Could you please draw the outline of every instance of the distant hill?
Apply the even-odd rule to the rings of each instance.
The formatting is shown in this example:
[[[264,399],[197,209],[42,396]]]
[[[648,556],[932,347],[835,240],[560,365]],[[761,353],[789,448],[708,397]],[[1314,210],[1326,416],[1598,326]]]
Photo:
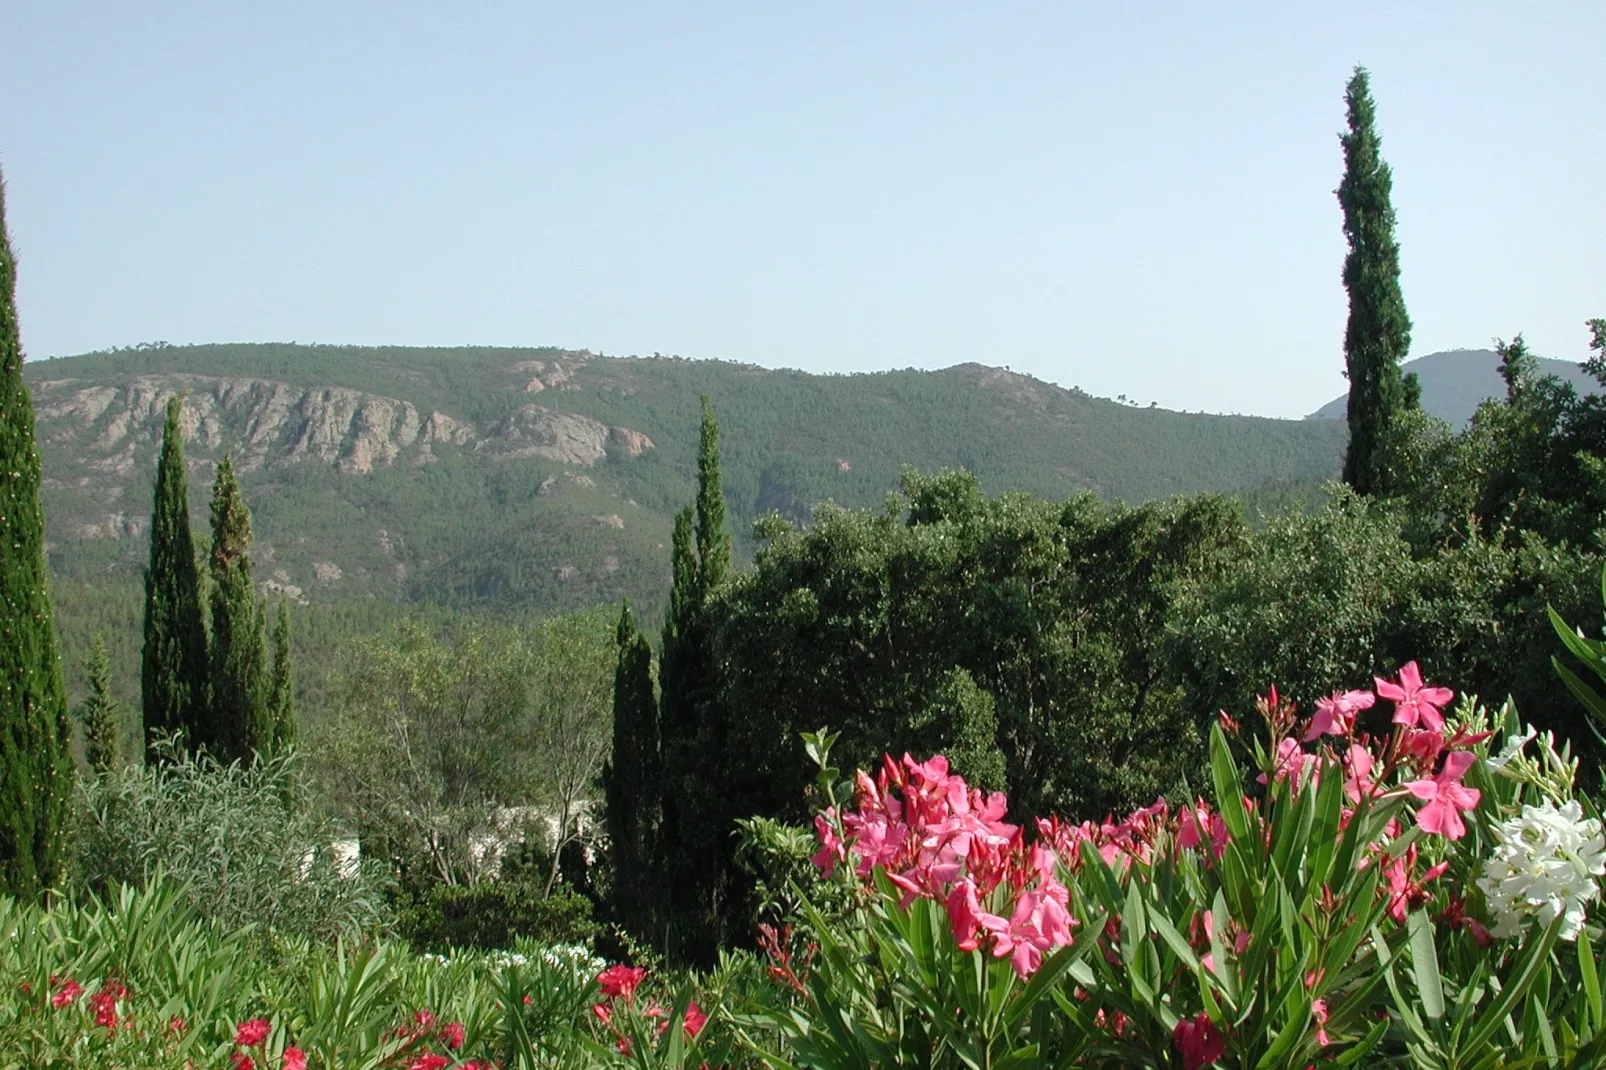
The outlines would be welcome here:
[[[229,449],[253,515],[255,576],[266,595],[300,602],[306,627],[334,629],[408,613],[547,613],[631,599],[647,622],[656,620],[668,587],[671,518],[694,494],[700,395],[709,394],[722,424],[723,474],[739,556],[750,554],[749,523],[771,510],[805,523],[815,502],[879,506],[907,463],[926,471],[962,465],[992,493],[1015,489],[1059,500],[1085,489],[1128,502],[1200,490],[1231,492],[1269,482],[1303,484],[1336,473],[1346,436],[1342,423],[1186,414],[1107,401],[998,368],[969,364],[943,370],[828,376],[679,358],[619,358],[552,349],[440,349],[241,345],[147,347],[27,363],[44,465],[48,550],[71,679],[95,629],[107,631],[121,675],[131,673],[138,641],[138,582],[146,557],[151,485],[165,401],[182,392],[193,524],[202,539],[214,463]]]
[[[1418,375],[1422,390],[1423,409],[1459,428],[1469,422],[1478,405],[1487,398],[1505,396],[1505,385],[1498,372],[1499,358],[1493,350],[1472,349],[1438,352],[1404,363],[1404,370]],[[1542,374],[1553,375],[1571,384],[1581,393],[1599,392],[1601,386],[1576,363],[1540,357],[1538,362]],[[1331,400],[1306,419],[1344,420],[1347,412],[1347,394]]]

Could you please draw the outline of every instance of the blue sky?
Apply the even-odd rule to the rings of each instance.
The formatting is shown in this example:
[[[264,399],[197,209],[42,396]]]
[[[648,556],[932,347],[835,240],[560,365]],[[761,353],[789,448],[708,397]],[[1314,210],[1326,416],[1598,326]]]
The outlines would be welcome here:
[[[1395,194],[1415,356],[1523,333],[1542,355],[1583,360],[1588,316],[1606,316],[1606,4],[1296,4],[804,3],[93,3],[0,1],[0,134],[25,345],[33,358],[156,340],[569,346],[616,354],[660,352],[835,372],[979,361],[1167,408],[1301,416],[1342,391],[1343,245],[1337,201],[1344,84],[1355,62],[1370,67]]]

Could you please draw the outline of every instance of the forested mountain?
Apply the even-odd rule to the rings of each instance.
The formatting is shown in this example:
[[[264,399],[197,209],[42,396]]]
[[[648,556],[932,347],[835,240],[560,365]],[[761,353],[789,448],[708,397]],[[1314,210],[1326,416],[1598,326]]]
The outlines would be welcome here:
[[[131,666],[153,472],[166,400],[185,394],[183,424],[195,530],[205,531],[205,492],[224,451],[230,451],[255,523],[254,573],[264,593],[302,604],[296,643],[315,661],[319,632],[408,612],[544,613],[631,598],[654,621],[668,585],[671,516],[693,493],[700,394],[709,394],[722,422],[725,482],[740,559],[751,553],[745,536],[751,520],[771,510],[804,521],[815,502],[874,506],[897,484],[901,466],[969,468],[990,493],[1014,488],[1056,500],[1084,488],[1131,502],[1202,490],[1236,491],[1272,481],[1307,483],[1335,472],[1345,436],[1342,423],[1185,414],[1121,404],[978,363],[942,370],[830,376],[669,357],[621,358],[552,349],[370,348],[266,344],[140,347],[26,364],[36,402],[52,565],[69,679],[76,680],[94,629],[107,632],[114,666]]]
[[[896,483],[901,466],[969,468],[990,491],[1017,489],[1056,499],[1083,488],[1132,502],[1197,490],[1227,491],[1333,471],[1343,440],[1342,426],[1135,408],[974,363],[940,371],[827,376],[676,358],[614,358],[546,349],[371,349],[285,345],[211,345],[145,348],[31,363],[27,368],[39,411],[53,567],[60,578],[136,577],[143,560],[151,475],[163,407],[174,392],[186,394],[184,431],[194,486],[208,485],[215,462],[230,449],[258,529],[258,573],[267,588],[301,601],[367,595],[456,605],[537,603],[552,610],[631,596],[649,601],[666,584],[669,519],[691,490],[700,394],[709,394],[725,428],[726,486],[737,532],[771,509],[801,520],[818,500],[859,506],[876,503]]]

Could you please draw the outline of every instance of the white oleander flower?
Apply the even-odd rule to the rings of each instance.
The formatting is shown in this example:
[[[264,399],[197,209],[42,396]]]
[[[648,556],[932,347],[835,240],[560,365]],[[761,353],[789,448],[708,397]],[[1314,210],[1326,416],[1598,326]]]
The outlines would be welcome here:
[[[1529,917],[1546,927],[1559,916],[1565,918],[1560,937],[1574,941],[1584,922],[1587,904],[1597,899],[1600,890],[1595,879],[1606,873],[1606,836],[1598,819],[1584,819],[1580,804],[1570,800],[1559,808],[1548,798],[1539,806],[1524,806],[1522,813],[1495,826],[1492,832],[1499,844],[1476,882],[1486,898],[1495,925],[1491,932],[1498,938],[1514,938]]]
[[[1487,761],[1488,768],[1494,771],[1499,771],[1520,755],[1527,743],[1532,742],[1538,735],[1537,729],[1530,725],[1526,725],[1526,732],[1520,735],[1514,735],[1508,736],[1505,745],[1499,754]]]

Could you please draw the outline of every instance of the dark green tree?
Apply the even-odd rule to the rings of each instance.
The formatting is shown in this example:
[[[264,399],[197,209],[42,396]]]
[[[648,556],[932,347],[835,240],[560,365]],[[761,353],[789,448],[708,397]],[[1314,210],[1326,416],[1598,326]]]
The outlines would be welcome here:
[[[227,453],[217,467],[211,506],[212,545],[209,557],[211,617],[211,733],[206,743],[220,761],[249,761],[256,752],[271,753],[275,732],[266,679],[268,666],[264,636],[264,616],[251,581],[249,554],[251,538],[250,517]]]
[[[22,373],[23,356],[15,300],[15,266],[5,222],[3,185],[0,181],[0,891],[34,902],[56,881],[71,784],[68,716],[47,582],[44,518],[40,501],[41,465],[34,438],[34,410]]]
[[[660,669],[660,720],[663,754],[661,829],[657,847],[658,865],[668,892],[670,919],[667,950],[675,958],[708,966],[728,934],[725,928],[746,915],[732,900],[740,883],[734,859],[737,842],[736,819],[750,815],[739,811],[739,762],[732,750],[725,710],[716,700],[716,673],[709,613],[710,599],[729,574],[731,550],[719,464],[719,427],[708,398],[703,396],[696,511],[677,514],[671,549],[674,579],[664,630]]]
[[[86,665],[89,693],[80,713],[84,729],[85,757],[90,769],[98,776],[114,770],[121,764],[121,707],[111,693],[110,666],[103,635],[96,633],[91,656]]]
[[[272,726],[270,749],[273,754],[282,753],[294,744],[297,734],[294,700],[288,610],[286,601],[281,600],[278,606],[276,620],[272,635],[273,657],[267,704]]]
[[[1416,406],[1420,390],[1413,376],[1403,376],[1400,366],[1409,348],[1411,325],[1400,288],[1399,248],[1395,236],[1396,217],[1391,201],[1391,170],[1381,157],[1375,110],[1366,69],[1357,67],[1346,91],[1348,132],[1340,136],[1345,158],[1345,173],[1338,190],[1348,248],[1342,276],[1350,301],[1345,337],[1346,370],[1350,383],[1348,406],[1349,442],[1344,461],[1343,479],[1360,494],[1389,494],[1388,452],[1398,413]]]
[[[618,660],[614,679],[611,758],[602,771],[613,878],[613,910],[616,921],[635,938],[648,943],[656,936],[659,892],[653,878],[658,818],[661,807],[662,754],[648,640],[637,629],[627,600],[622,606],[616,634]]]
[[[144,735],[148,758],[154,758],[156,741],[180,733],[186,747],[192,749],[212,743],[207,707],[208,694],[207,640],[202,612],[199,574],[188,512],[186,475],[179,422],[183,400],[176,396],[168,401],[157,471],[151,527],[149,563],[145,573],[145,605],[141,679]]]

